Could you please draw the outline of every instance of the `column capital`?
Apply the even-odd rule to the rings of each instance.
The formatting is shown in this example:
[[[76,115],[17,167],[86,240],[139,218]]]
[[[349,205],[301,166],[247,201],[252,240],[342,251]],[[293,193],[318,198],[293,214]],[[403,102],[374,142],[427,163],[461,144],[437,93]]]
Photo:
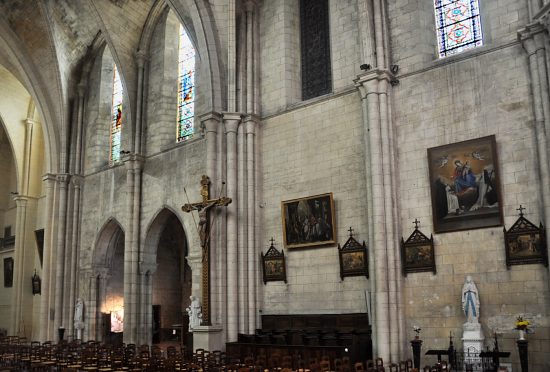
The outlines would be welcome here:
[[[145,275],[148,273],[151,275],[155,273],[157,269],[158,266],[156,262],[145,262],[141,261],[137,264],[139,264],[139,272],[141,275]]]
[[[375,93],[379,94],[382,93],[387,93],[387,85],[397,80],[391,71],[384,69],[377,69],[377,68],[361,74],[353,81],[355,86],[359,91],[363,100],[368,94]],[[387,84],[379,84],[379,82],[384,82]]]
[[[210,112],[200,115],[199,118],[201,125],[205,130],[207,132],[217,132],[217,129],[219,125],[222,120],[222,116],[220,113],[216,112],[212,111],[214,112]]]
[[[28,196],[20,195],[16,195],[12,197],[15,202],[17,207],[26,207],[27,204],[30,198]]]
[[[145,63],[149,58],[148,53],[147,53],[143,50],[138,50],[135,54],[135,56],[138,68],[140,68],[140,69],[144,67]]]
[[[51,173],[47,173],[42,176],[42,181],[47,182],[51,182],[56,180],[56,175]]]
[[[239,125],[244,115],[242,113],[236,112],[225,112],[223,113],[222,113],[225,130],[226,133],[236,133]]]
[[[126,166],[128,170],[141,170],[143,167],[145,162],[145,158],[141,155],[139,154],[132,153],[128,154],[124,154],[122,157],[122,161]]]
[[[547,31],[547,26],[541,22],[548,22],[545,17],[544,21],[539,21],[528,24],[517,32],[517,37],[520,42],[522,42],[523,46],[529,54],[533,53],[534,45],[528,41],[532,41],[538,34],[538,38],[548,35]]]
[[[61,173],[56,175],[56,181],[62,185],[67,185],[70,179],[70,174],[66,173]]]
[[[110,270],[108,267],[102,266],[94,266],[92,270],[91,271],[91,277],[95,278],[98,277],[103,280],[108,279],[110,276]]]
[[[254,135],[257,127],[260,122],[260,118],[256,115],[248,115],[243,119],[243,123],[245,126],[245,130],[246,134],[250,134]]]
[[[84,182],[84,177],[80,175],[72,175],[70,182],[73,186],[78,187],[82,186]]]

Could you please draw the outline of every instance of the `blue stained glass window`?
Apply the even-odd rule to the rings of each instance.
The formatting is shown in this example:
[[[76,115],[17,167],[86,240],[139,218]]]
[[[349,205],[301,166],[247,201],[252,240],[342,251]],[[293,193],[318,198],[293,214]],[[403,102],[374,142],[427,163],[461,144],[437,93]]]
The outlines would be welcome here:
[[[112,117],[110,135],[110,164],[120,161],[121,141],[122,117],[123,93],[123,89],[119,73],[115,64],[113,71],[113,85],[112,108]]]
[[[435,13],[439,55],[440,58],[459,53],[466,50],[477,47],[482,45],[482,32],[478,0],[435,0]]]
[[[194,123],[194,109],[195,87],[195,50],[190,39],[182,25],[180,25],[179,42],[178,75],[178,101],[177,124],[177,143],[190,138],[194,132],[193,121]]]

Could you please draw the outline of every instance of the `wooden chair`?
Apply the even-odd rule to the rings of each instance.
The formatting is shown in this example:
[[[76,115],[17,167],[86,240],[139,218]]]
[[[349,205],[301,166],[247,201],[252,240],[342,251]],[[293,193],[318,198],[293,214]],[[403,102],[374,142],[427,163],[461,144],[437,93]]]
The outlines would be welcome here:
[[[399,366],[397,364],[393,363],[392,362],[389,366],[389,372],[399,372]]]
[[[356,362],[354,366],[354,368],[355,372],[364,371],[365,371],[365,370],[364,366],[362,362]]]
[[[324,360],[322,360],[319,364],[319,368],[321,372],[324,372],[331,371],[330,361]]]

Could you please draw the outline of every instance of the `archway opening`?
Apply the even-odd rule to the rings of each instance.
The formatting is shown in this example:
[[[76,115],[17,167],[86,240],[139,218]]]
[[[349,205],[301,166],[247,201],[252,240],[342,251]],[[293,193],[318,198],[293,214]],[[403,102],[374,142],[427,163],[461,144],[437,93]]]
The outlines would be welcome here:
[[[189,298],[191,294],[191,270],[185,259],[186,253],[186,240],[182,224],[174,214],[170,212],[165,215],[165,221],[160,227],[160,235],[158,241],[156,259],[157,268],[152,281],[152,342],[166,344],[170,343],[187,344],[188,334],[188,317],[185,309],[189,304]]]

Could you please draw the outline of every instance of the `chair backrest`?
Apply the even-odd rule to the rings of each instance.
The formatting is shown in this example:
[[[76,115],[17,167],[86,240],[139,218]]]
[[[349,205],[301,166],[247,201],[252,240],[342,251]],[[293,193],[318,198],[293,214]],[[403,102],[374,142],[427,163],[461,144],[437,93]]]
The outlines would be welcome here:
[[[383,360],[383,359],[379,357],[380,358],[376,358],[375,363],[377,367],[379,367],[384,365]]]
[[[325,372],[325,371],[329,371],[331,370],[330,365],[330,361],[326,360],[322,360],[319,364],[320,368],[320,371]]]
[[[362,362],[356,362],[354,366],[355,368],[355,372],[361,371],[365,371],[364,366]]]
[[[397,364],[393,363],[392,362],[389,366],[389,371],[392,372],[399,372],[399,368]]]

